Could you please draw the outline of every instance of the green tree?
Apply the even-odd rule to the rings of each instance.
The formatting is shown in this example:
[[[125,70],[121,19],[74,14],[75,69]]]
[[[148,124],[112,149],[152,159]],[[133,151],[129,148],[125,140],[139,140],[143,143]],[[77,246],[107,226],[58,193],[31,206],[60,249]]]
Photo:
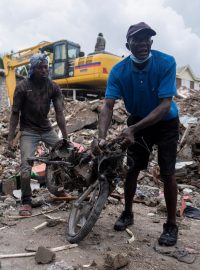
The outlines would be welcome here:
[[[0,69],[4,69],[3,60],[1,56],[0,57]]]

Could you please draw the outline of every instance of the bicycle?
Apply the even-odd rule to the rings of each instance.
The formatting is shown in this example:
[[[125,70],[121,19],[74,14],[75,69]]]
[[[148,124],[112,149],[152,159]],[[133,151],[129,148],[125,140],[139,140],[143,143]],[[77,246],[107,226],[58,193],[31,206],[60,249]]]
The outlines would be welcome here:
[[[93,169],[91,177],[91,183],[89,186],[73,204],[69,218],[68,225],[66,229],[67,240],[71,243],[78,243],[86,237],[92,229],[99,217],[106,203],[109,196],[113,191],[120,180],[125,177],[128,168],[126,166],[124,160],[126,149],[121,145],[115,141],[112,141],[104,150],[102,155],[93,160]]]
[[[28,160],[31,165],[34,161],[46,163],[46,184],[49,191],[56,196],[61,195],[65,189],[72,190],[70,191],[77,190],[81,194],[76,201],[73,201],[68,223],[66,227],[66,238],[71,243],[78,243],[86,237],[92,229],[99,217],[107,201],[108,196],[112,193],[119,181],[124,178],[128,168],[125,164],[124,159],[127,149],[114,140],[105,147],[100,156],[93,158],[89,152],[79,152],[77,148],[65,140],[61,140],[55,145],[46,157],[37,157],[29,158]]]
[[[88,153],[80,153],[78,148],[75,147],[70,143],[65,140],[59,140],[54,146],[51,150],[46,156],[38,157],[31,157],[27,159],[28,163],[32,166],[34,162],[44,163],[46,164],[45,175],[46,180],[45,182],[48,189],[53,195],[58,196],[62,196],[65,189],[72,191],[77,188],[80,192],[87,184],[86,177],[83,173],[81,175],[81,170],[84,170],[84,167],[91,158]]]

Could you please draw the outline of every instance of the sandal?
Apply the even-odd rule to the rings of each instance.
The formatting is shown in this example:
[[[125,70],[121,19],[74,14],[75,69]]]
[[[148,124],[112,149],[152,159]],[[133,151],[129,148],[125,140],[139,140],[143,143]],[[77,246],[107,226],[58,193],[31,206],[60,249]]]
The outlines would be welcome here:
[[[19,210],[19,215],[22,216],[27,216],[27,217],[32,215],[32,206],[28,204],[25,204],[21,206]]]

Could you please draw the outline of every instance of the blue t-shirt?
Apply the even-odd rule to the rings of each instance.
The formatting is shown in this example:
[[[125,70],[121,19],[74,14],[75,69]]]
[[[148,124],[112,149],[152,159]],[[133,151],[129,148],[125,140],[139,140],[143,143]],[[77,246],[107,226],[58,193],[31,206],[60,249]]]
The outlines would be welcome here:
[[[173,97],[176,93],[176,64],[175,59],[171,56],[158,51],[152,50],[152,55],[144,69],[140,70],[134,65],[133,61],[130,56],[126,58],[114,66],[111,71],[108,79],[105,97],[107,99],[118,99],[122,98],[124,101],[126,109],[129,113],[137,117],[144,118],[160,104],[160,99],[169,97]],[[178,116],[178,110],[175,102],[173,100],[172,102],[170,110],[163,120],[169,120],[174,118]]]

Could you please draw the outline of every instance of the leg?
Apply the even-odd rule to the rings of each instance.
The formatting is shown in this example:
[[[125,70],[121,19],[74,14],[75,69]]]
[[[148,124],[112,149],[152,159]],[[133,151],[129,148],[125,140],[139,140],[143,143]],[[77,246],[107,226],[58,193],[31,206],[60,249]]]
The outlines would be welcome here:
[[[27,159],[29,157],[34,156],[35,151],[38,143],[40,140],[40,136],[36,133],[29,132],[25,131],[22,131],[21,134],[20,142],[21,162],[21,174],[20,178],[21,182],[22,200],[22,204],[31,204],[31,194],[32,194],[30,185],[31,171],[31,166],[28,164]]]
[[[132,212],[132,208],[133,200],[136,190],[137,186],[137,179],[140,171],[130,171],[127,176],[126,179],[124,186],[125,198],[125,212]]]
[[[174,175],[166,176],[168,175],[163,175],[162,178],[164,182],[164,194],[166,203],[167,211],[167,223],[174,224],[176,224],[176,214],[177,196],[177,185],[176,180]]]
[[[51,131],[43,132],[41,135],[41,140],[48,146],[46,147],[51,147],[55,145],[59,140],[59,138],[57,134],[54,130],[49,130]]]
[[[125,230],[129,225],[133,224],[133,214],[132,210],[133,198],[135,194],[137,186],[137,180],[140,170],[146,169],[148,164],[149,157],[150,151],[151,153],[153,142],[152,144],[151,136],[149,136],[150,132],[148,130],[144,130],[135,134],[135,143],[128,148],[127,153],[127,164],[129,167],[129,169],[124,186],[125,204],[125,208],[121,215],[116,222],[113,229],[120,231]],[[132,116],[129,117],[127,122],[128,126],[129,126],[139,121]]]
[[[167,210],[167,222],[163,224],[163,232],[158,240],[158,241],[160,245],[171,246],[175,245],[177,241],[178,235],[178,228],[176,224],[176,215],[177,195],[177,185],[176,180],[174,175],[162,175],[162,178],[164,182],[164,192]]]
[[[118,231],[121,231],[126,229],[127,227],[128,226],[133,224],[133,214],[132,210],[133,198],[135,194],[137,186],[137,180],[139,173],[139,171],[129,171],[124,185],[125,204],[125,209],[120,216],[116,222],[114,226],[114,229]]]
[[[176,224],[176,216],[177,194],[177,185],[175,177],[175,168],[177,147],[178,135],[178,119],[174,119],[165,124],[160,130],[161,135],[160,140],[158,144],[158,161],[160,168],[161,177],[164,183],[164,192],[167,210],[167,222],[163,226],[163,232],[158,240],[159,244],[162,245],[171,246],[176,244],[178,236],[178,228]]]

